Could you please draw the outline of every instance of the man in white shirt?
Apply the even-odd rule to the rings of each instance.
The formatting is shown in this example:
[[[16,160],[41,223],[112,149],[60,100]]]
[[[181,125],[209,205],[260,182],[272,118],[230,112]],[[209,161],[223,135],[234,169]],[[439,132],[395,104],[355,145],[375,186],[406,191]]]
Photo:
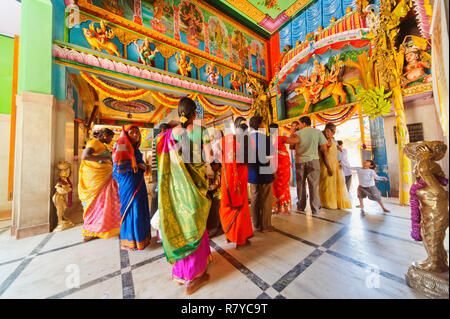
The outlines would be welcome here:
[[[345,177],[345,181],[348,192],[350,189],[352,178],[352,171],[347,167],[350,167],[347,156],[347,151],[343,146],[343,142],[344,141],[341,140],[337,141],[338,145],[338,150],[340,155],[340,159],[339,160],[342,170],[343,173]]]

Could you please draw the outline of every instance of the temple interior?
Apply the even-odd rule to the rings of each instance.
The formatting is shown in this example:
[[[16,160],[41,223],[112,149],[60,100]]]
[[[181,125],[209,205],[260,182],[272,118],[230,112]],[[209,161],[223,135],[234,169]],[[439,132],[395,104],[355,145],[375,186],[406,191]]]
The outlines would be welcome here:
[[[448,299],[449,271],[448,267],[449,85],[449,2],[443,0],[29,0],[2,0],[0,4],[0,187],[0,299]],[[171,246],[168,207],[186,207],[184,189],[175,182],[180,173],[164,161],[173,150],[164,128],[184,127],[180,107],[186,97],[195,103],[195,123],[206,129],[212,141],[225,143],[227,137],[236,135],[236,119],[242,118],[253,132],[252,118],[261,118],[260,128],[270,140],[269,125],[277,124],[279,138],[292,139],[301,134],[292,128],[307,116],[312,127],[324,133],[331,127],[336,128],[327,145],[337,145],[342,191],[322,188],[320,211],[311,206],[314,196],[308,188],[306,208],[299,210],[299,141],[292,149],[285,141],[287,163],[280,168],[287,177],[284,184],[284,214],[270,208],[271,231],[258,231],[252,214],[253,233],[246,247],[240,247],[225,234],[230,228],[208,237],[212,260],[207,267],[210,281],[192,294],[175,282],[171,254],[201,242],[183,227],[183,238]],[[94,235],[86,226],[107,211],[131,206],[141,183],[126,206],[117,169],[128,159],[134,172],[136,157],[121,159],[123,137],[141,155],[146,221],[147,238],[135,241],[137,249],[124,249],[124,214],[115,233],[107,238]],[[87,152],[104,132],[112,132],[109,143],[100,140],[111,161],[109,186],[115,183],[117,203],[104,191],[86,189],[84,164],[92,154]],[[361,209],[360,194],[363,181],[359,168],[373,161],[377,178],[373,186],[386,211],[369,195]],[[349,206],[333,208],[324,203],[324,197],[340,197],[341,191],[347,193]],[[253,215],[255,203],[249,180],[244,180],[241,193]],[[223,180],[228,167],[222,162],[220,216],[223,228],[224,197],[231,195]],[[163,232],[148,221],[156,213],[165,228]],[[135,127],[141,136],[136,146],[128,133]],[[345,175],[342,146],[349,166],[358,168]],[[212,164],[206,164],[205,182],[213,175]],[[279,205],[273,182],[273,206]],[[209,207],[202,223],[205,234]],[[206,209],[197,205],[191,216]],[[219,130],[226,137],[215,137]],[[345,191],[345,176],[350,181]],[[98,233],[111,234],[106,228]],[[272,178],[281,178],[278,170]]]

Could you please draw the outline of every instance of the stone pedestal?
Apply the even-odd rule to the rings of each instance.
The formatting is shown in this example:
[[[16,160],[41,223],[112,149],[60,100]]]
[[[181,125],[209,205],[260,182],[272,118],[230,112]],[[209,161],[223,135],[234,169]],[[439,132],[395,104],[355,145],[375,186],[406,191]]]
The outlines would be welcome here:
[[[424,295],[430,298],[437,299],[449,299],[449,272],[439,273],[435,273],[427,271],[422,270],[412,265],[405,276],[406,281],[408,286],[418,291]]]

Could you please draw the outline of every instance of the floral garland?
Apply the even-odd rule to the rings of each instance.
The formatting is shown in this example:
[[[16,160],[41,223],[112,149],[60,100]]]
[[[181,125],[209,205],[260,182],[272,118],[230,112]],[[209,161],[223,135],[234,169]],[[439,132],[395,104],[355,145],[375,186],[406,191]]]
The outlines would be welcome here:
[[[354,114],[356,113],[357,109],[354,104],[353,106],[346,107],[335,113],[329,113],[325,112],[313,114],[312,117],[322,124],[333,123],[338,124],[336,123],[342,124],[351,119]]]
[[[427,186],[424,180],[419,178],[416,184],[413,184],[410,189],[410,195],[411,217],[412,224],[411,237],[416,241],[423,241],[420,233],[420,223],[421,221],[420,206],[418,198],[416,191],[423,188]],[[449,180],[444,177],[439,176],[435,176],[438,180],[441,185],[446,186]]]

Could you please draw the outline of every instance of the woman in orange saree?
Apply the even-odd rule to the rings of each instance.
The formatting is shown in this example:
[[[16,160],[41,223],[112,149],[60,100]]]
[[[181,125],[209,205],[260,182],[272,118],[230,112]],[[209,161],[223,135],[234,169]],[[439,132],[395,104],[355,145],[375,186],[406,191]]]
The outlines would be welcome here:
[[[237,249],[250,244],[249,240],[253,235],[253,230],[248,203],[248,194],[247,190],[248,172],[244,156],[246,149],[245,137],[244,133],[245,129],[241,124],[245,119],[239,116],[235,121],[235,127],[237,131],[237,135],[229,134],[222,138],[222,165],[221,196],[220,217],[224,233],[228,242],[236,243]]]
[[[287,143],[291,142],[289,137],[279,135],[279,128],[277,124],[270,124],[269,127],[273,139],[274,151],[274,163],[276,170],[275,179],[273,183],[273,193],[274,197],[273,206],[273,211],[277,214],[290,215],[291,205],[291,198],[289,182],[290,181],[291,173],[290,167],[291,165],[289,153],[285,145]]]

